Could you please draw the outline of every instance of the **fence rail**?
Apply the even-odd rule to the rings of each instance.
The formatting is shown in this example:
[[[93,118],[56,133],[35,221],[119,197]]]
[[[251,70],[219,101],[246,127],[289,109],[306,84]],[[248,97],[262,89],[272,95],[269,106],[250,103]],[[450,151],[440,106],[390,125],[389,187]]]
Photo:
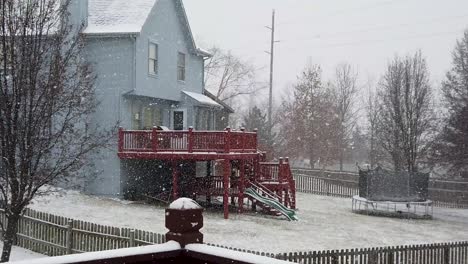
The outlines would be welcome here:
[[[346,198],[359,194],[358,187],[358,181],[359,177],[357,173],[349,172],[327,171],[294,168],[292,171],[296,184],[296,190],[300,192]],[[468,209],[468,182],[455,182],[443,180],[430,180],[429,185],[429,197],[433,202],[434,206],[448,208],[455,208]],[[467,189],[460,189],[460,185],[463,188]]]
[[[146,231],[127,228],[121,228],[97,224],[36,211],[28,208],[20,219],[15,245],[49,256],[56,256],[68,254],[107,250],[146,245],[165,243],[165,235]],[[4,211],[0,209],[0,221],[5,224],[7,223]]]

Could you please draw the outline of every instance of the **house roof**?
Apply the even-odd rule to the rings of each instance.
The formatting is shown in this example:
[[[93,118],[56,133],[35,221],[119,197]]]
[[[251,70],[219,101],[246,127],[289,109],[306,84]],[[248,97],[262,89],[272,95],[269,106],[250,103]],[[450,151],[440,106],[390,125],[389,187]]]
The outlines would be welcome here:
[[[88,25],[84,31],[85,34],[104,34],[127,33],[139,33],[147,19],[152,9],[158,0],[135,0],[131,1],[125,0],[89,0],[88,5]]]

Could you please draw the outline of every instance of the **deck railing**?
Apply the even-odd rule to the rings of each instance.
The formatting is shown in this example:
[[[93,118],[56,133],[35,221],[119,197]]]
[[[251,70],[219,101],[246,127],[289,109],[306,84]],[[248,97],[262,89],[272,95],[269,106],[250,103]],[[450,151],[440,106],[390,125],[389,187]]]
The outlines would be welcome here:
[[[257,132],[247,132],[243,130],[237,131],[233,131],[228,128],[224,131],[196,131],[191,128],[185,131],[162,131],[155,128],[151,130],[124,130],[120,127],[119,132],[119,143],[118,141],[119,152],[186,152],[190,153],[199,152],[205,152],[228,153],[232,152],[245,153],[252,153],[257,151]]]

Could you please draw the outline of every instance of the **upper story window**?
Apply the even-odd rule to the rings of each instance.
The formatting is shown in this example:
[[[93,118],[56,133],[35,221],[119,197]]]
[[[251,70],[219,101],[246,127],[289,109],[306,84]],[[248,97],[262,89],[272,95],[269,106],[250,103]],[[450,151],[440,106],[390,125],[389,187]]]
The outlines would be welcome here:
[[[149,74],[155,75],[158,74],[158,45],[154,43],[149,43],[149,53],[148,64],[149,70],[148,68]]]
[[[177,77],[179,81],[185,81],[186,75],[186,57],[184,53],[179,52],[178,54],[177,65]]]

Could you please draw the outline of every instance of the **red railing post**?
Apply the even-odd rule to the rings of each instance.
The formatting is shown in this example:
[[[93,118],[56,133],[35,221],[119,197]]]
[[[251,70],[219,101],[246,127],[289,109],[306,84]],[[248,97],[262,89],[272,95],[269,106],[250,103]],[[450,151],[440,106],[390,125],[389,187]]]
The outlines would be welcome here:
[[[119,127],[118,132],[118,150],[119,152],[123,152],[124,142],[124,135],[123,128],[121,127]]]
[[[253,147],[256,151],[258,149],[258,145],[257,138],[258,130],[256,127],[254,130],[255,135],[254,136]]]
[[[285,169],[287,173],[288,180],[291,192],[291,206],[290,204],[291,209],[296,209],[296,190],[295,181],[292,175],[289,163],[289,157],[287,157],[286,156],[285,161],[287,165],[285,168]]]
[[[246,138],[245,129],[243,126],[241,129],[242,134],[241,137],[241,143],[242,153],[246,152],[245,151],[245,146]]]
[[[224,144],[225,142],[224,151],[225,153],[229,153],[230,152],[231,136],[231,128],[229,127],[226,128],[225,136],[224,139],[225,137]]]
[[[191,126],[189,127],[188,138],[188,152],[191,153],[193,152],[193,127]]]
[[[153,152],[157,152],[159,140],[158,137],[157,127],[153,127],[152,130],[152,150]]]
[[[284,172],[283,165],[283,159],[281,156],[279,159],[278,175],[278,180],[281,184],[283,181],[283,176]]]

